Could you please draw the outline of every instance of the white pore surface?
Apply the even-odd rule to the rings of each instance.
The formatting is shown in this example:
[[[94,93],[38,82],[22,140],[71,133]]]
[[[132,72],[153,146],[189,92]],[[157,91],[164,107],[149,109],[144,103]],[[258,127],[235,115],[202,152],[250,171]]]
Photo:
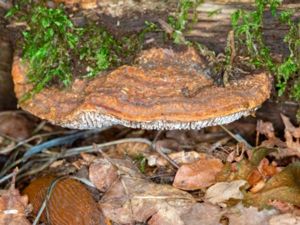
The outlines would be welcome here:
[[[157,120],[146,122],[140,122],[124,120],[119,119],[112,116],[106,115],[93,111],[88,111],[79,113],[75,119],[71,121],[61,123],[60,125],[64,127],[75,129],[91,129],[107,127],[115,125],[122,125],[126,127],[153,130],[188,130],[193,129],[197,130],[205,127],[218,125],[227,124],[239,119],[243,116],[247,116],[256,109],[252,110],[242,111],[238,112],[228,115],[220,117],[199,121],[184,122],[176,121]]]

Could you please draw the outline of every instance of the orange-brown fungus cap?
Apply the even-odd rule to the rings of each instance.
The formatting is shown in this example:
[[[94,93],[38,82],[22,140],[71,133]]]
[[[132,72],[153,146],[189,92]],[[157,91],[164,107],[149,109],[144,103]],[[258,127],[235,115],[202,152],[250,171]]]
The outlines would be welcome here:
[[[120,124],[128,127],[150,129],[198,129],[209,126],[229,123],[249,114],[264,102],[270,96],[271,82],[267,74],[263,73],[248,75],[243,78],[234,80],[226,87],[216,85],[210,77],[209,70],[206,70],[204,61],[199,57],[194,49],[190,48],[184,51],[175,51],[170,49],[154,48],[142,52],[134,65],[124,65],[108,73],[98,76],[92,80],[82,80],[76,79],[70,88],[61,90],[55,87],[46,88],[29,100],[19,105],[24,109],[41,118],[65,127],[83,129],[99,128],[116,124]],[[33,87],[26,82],[26,69],[15,56],[13,68],[13,76],[16,94],[18,99]]]

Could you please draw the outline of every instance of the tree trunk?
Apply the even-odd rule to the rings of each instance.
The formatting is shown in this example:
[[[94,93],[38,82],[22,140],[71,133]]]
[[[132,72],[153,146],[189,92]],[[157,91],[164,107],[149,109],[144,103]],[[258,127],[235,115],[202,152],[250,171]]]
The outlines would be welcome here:
[[[238,9],[250,10],[254,10],[253,0],[218,0],[214,1],[206,1],[197,8],[198,16],[198,22],[192,26],[187,35],[190,39],[199,41],[209,47],[209,48],[218,51],[216,52],[223,51],[226,43],[228,33],[232,28],[230,18],[231,14]],[[287,54],[287,46],[283,43],[283,39],[289,28],[281,24],[277,19],[272,16],[270,12],[265,12],[263,33],[267,44],[276,54]],[[285,1],[280,10],[285,9],[295,9],[295,20],[299,22],[300,14],[300,0],[291,0],[289,1]]]

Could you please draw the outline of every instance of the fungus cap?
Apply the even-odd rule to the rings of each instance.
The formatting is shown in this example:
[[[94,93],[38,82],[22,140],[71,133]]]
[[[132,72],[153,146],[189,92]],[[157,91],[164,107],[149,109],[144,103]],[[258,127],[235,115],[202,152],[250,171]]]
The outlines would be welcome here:
[[[53,86],[45,89],[19,105],[24,109],[41,118],[64,127],[80,129],[86,129],[99,128],[118,124],[133,128],[156,129],[199,129],[204,127],[229,123],[249,114],[257,108],[269,97],[271,88],[271,81],[268,75],[264,73],[252,74],[232,81],[225,87],[215,84],[214,80],[210,77],[205,62],[192,47],[184,51],[176,51],[171,49],[155,48],[142,52],[133,65],[124,65],[112,71],[104,73],[91,80],[87,79],[76,79],[70,88],[62,89]],[[26,79],[26,69],[19,57],[15,57],[12,72],[15,85],[15,91],[18,98],[21,97],[33,87]]]

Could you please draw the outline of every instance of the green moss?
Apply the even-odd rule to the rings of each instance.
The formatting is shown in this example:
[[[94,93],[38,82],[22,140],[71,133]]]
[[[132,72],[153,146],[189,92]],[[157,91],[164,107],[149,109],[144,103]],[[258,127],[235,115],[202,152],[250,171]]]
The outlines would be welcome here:
[[[297,74],[300,70],[300,55],[299,51],[300,47],[300,23],[297,24],[292,21],[293,11],[283,11],[279,14],[276,9],[280,6],[281,2],[280,0],[256,0],[256,11],[248,12],[241,10],[236,11],[232,16],[232,23],[235,34],[236,40],[238,40],[238,47],[244,51],[243,54],[249,58],[252,65],[256,68],[262,68],[266,69],[276,77],[276,85],[279,96],[283,95],[291,82],[292,82],[290,96],[296,100],[300,100],[300,83],[298,78],[297,80]],[[266,10],[270,10],[274,17],[278,17],[281,22],[289,26],[289,30],[284,39],[284,42],[288,44],[290,53],[281,63],[278,63],[272,58],[270,50],[266,45],[263,36],[263,15]],[[246,42],[246,48],[244,46]]]
[[[194,16],[193,20],[196,21],[197,19],[197,15],[196,8],[204,1],[202,0],[180,0],[178,4],[178,7],[177,12],[175,16],[169,16],[168,19],[169,26],[170,24],[173,29],[172,38],[176,44],[185,44],[187,43],[182,43],[183,41],[183,31],[185,31],[187,27],[187,25],[189,21],[189,12],[190,10],[194,10]]]
[[[6,16],[27,23],[27,29],[22,32],[24,39],[22,45],[22,59],[29,63],[29,71],[27,75],[29,81],[33,84],[33,88],[31,92],[26,94],[21,100],[26,100],[47,86],[54,84],[66,87],[70,85],[74,78],[73,68],[74,64],[87,65],[86,72],[80,75],[82,77],[93,77],[97,75],[102,71],[118,66],[128,61],[128,58],[133,57],[143,46],[144,35],[156,28],[154,24],[148,22],[145,28],[139,33],[117,39],[104,28],[94,23],[88,23],[88,25],[82,28],[75,27],[62,6],[55,8],[48,8],[42,3],[35,3],[28,0],[24,0],[9,11]]]

